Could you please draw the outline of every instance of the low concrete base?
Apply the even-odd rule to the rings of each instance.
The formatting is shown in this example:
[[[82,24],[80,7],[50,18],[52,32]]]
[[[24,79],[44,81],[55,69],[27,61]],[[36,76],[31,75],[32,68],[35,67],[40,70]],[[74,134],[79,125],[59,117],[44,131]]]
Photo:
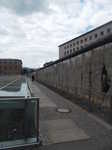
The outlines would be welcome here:
[[[35,138],[27,138],[29,139],[24,140],[26,139],[22,139],[10,141],[0,142],[0,150],[18,150],[23,148],[27,148],[28,146],[28,148],[32,147],[30,148],[36,147],[40,145],[40,139],[37,143],[37,139]]]

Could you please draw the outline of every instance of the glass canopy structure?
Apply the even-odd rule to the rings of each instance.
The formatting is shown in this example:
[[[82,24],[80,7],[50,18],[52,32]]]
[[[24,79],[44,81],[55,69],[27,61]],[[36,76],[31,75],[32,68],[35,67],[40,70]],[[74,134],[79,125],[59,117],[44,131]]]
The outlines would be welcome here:
[[[15,149],[22,147],[37,145],[39,144],[39,98],[35,97],[32,97],[32,95],[30,91],[30,89],[27,82],[25,78],[21,77],[5,85],[0,88],[0,149],[7,149],[12,148],[10,149],[17,148]]]

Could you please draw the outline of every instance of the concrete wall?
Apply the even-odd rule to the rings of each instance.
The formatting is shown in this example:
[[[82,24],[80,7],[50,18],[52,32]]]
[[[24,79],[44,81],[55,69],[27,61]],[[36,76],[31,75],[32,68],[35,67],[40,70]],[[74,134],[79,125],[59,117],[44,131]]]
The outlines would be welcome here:
[[[81,100],[89,99],[89,96],[91,96],[91,101],[95,103],[109,107],[110,107],[111,98],[112,92],[112,82],[111,84],[112,78],[112,43],[97,48],[88,52],[79,55],[65,60],[61,62],[42,69],[37,71],[36,74],[36,79],[52,87],[54,87],[61,90],[68,94],[72,94],[74,96],[83,99]]]

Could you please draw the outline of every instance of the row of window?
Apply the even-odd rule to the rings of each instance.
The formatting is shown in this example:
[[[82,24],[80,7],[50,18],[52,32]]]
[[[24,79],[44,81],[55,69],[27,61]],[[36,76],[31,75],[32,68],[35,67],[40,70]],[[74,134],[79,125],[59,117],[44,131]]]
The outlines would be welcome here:
[[[0,65],[0,70],[3,69],[3,70],[6,69],[12,69],[16,68],[15,69],[19,67],[17,66],[12,66],[14,67],[10,66],[11,67],[6,66],[2,67]]]
[[[71,54],[80,49],[84,47],[82,45],[80,48],[78,47],[72,49],[72,47],[70,50],[66,50],[64,53],[64,56]]]
[[[66,56],[75,52],[75,48],[71,49],[69,50],[71,51],[68,50],[64,52],[64,56]]]
[[[7,71],[3,72],[4,71],[0,72],[1,75],[5,75],[6,73],[6,75],[10,74],[14,74],[17,73],[15,74],[20,73],[18,71],[12,72],[5,72]]]
[[[83,44],[83,42],[87,42],[89,38],[90,41],[91,39],[92,41],[93,37],[91,34],[88,39],[87,37],[83,39],[82,39],[79,41],[78,41],[75,43],[65,46],[64,45],[64,49],[66,49],[70,47],[71,49],[71,47],[77,45],[75,44],[79,45],[80,43]],[[94,35],[95,40],[98,36],[98,34],[96,32]],[[110,33],[111,31],[111,29],[109,27],[107,30],[107,33]],[[101,31],[100,34],[102,37],[104,35],[104,31]]]
[[[1,60],[3,61],[0,60],[0,65],[1,63],[6,64],[20,64],[20,62],[16,61],[5,61]]]

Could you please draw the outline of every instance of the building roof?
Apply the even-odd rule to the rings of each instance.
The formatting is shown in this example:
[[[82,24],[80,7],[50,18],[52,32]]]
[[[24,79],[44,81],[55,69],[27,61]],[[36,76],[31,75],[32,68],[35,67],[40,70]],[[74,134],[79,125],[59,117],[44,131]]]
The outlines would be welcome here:
[[[100,26],[98,26],[98,27],[91,30],[81,35],[70,40],[59,45],[58,47],[60,47],[72,41],[84,36],[92,32],[98,30],[96,29],[100,29],[100,28],[112,23],[112,21],[110,21]]]
[[[22,60],[18,59],[6,58],[0,58],[0,61],[20,61],[22,64]]]

